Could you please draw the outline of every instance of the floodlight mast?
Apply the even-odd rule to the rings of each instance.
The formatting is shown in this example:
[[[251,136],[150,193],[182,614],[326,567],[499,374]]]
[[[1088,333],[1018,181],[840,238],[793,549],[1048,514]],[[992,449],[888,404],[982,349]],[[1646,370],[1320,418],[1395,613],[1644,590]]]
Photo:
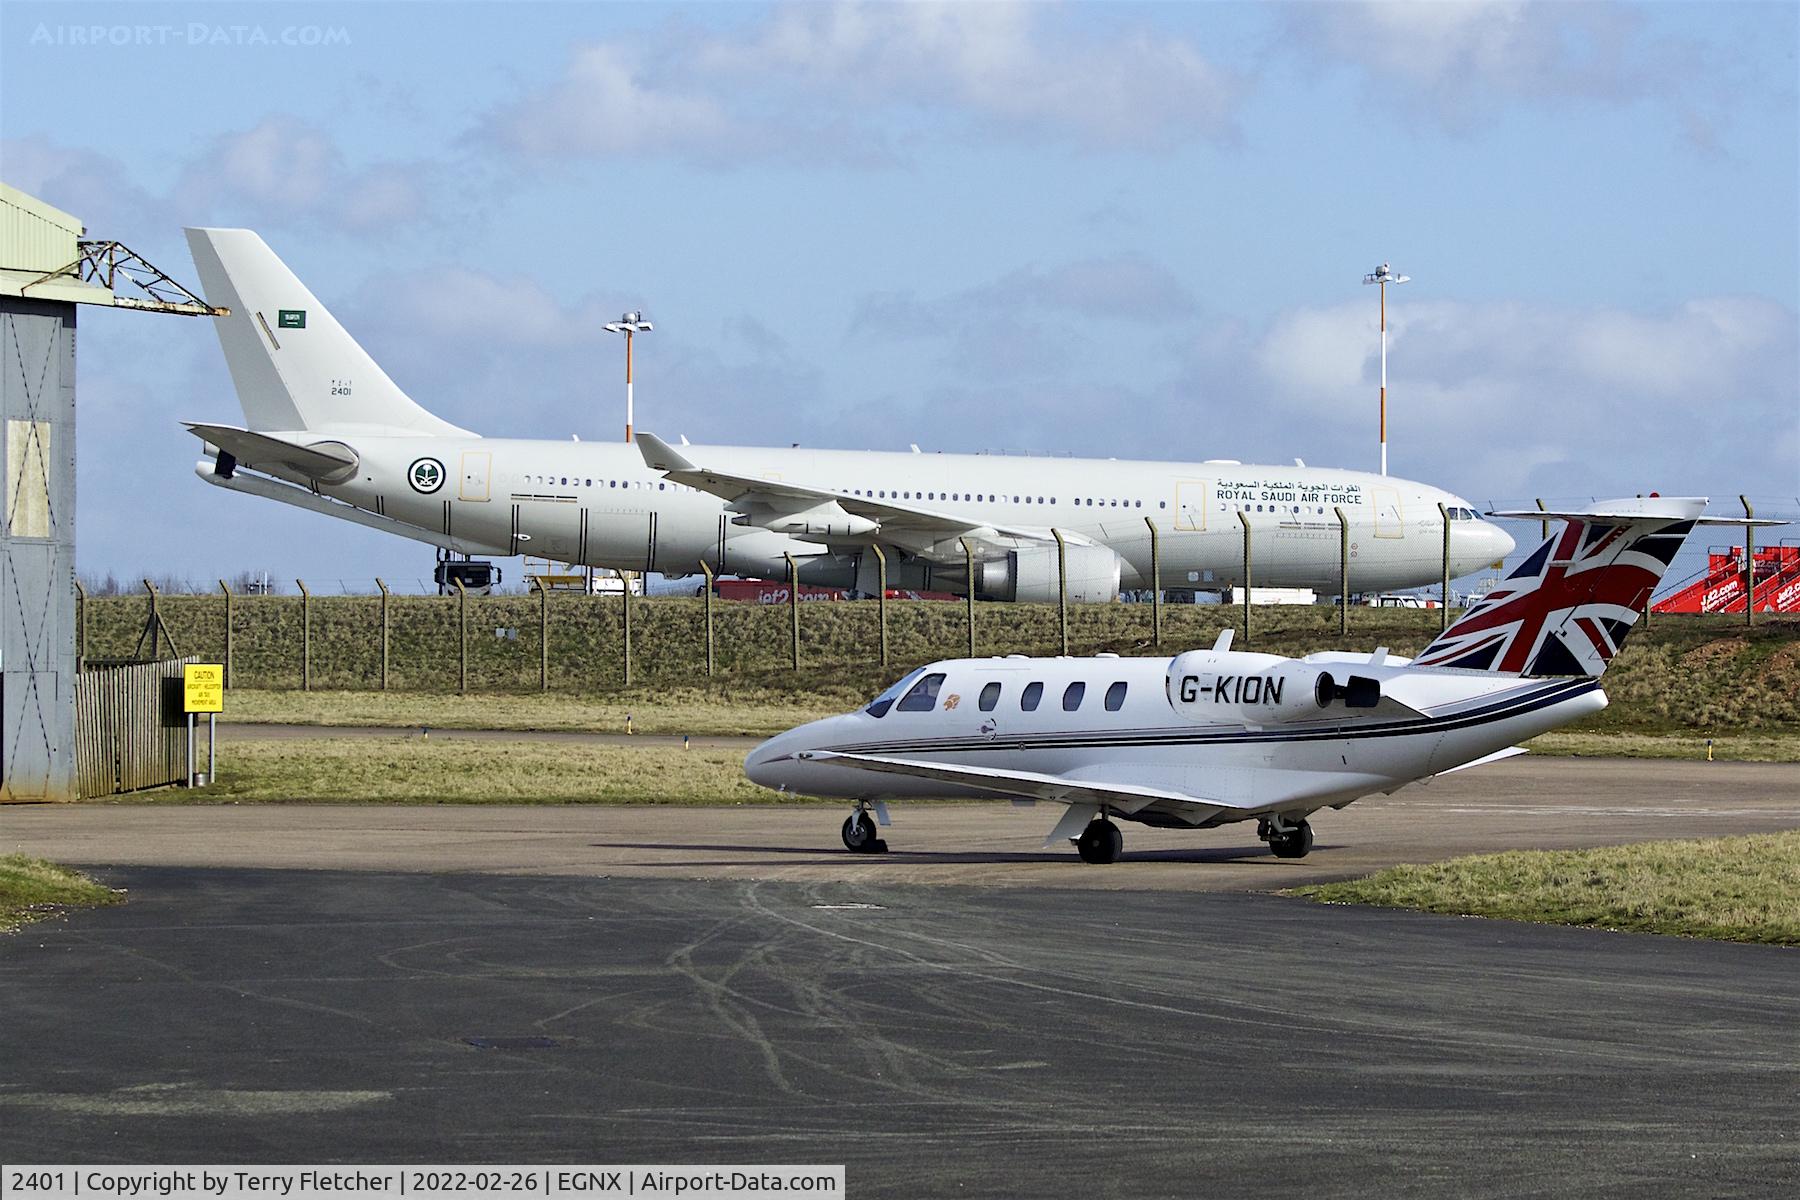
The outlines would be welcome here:
[[[1374,271],[1363,276],[1363,285],[1379,285],[1380,297],[1380,414],[1379,419],[1380,473],[1384,476],[1388,474],[1386,424],[1387,358],[1387,345],[1385,311],[1385,288],[1389,283],[1402,284],[1409,281],[1410,277],[1393,271],[1390,264],[1384,262]]]
[[[623,314],[618,321],[607,323],[604,327],[607,332],[624,333],[626,348],[626,383],[627,415],[625,429],[625,441],[629,443],[633,441],[634,398],[633,393],[633,337],[636,332],[653,332],[653,324],[644,319],[641,311],[631,311]]]

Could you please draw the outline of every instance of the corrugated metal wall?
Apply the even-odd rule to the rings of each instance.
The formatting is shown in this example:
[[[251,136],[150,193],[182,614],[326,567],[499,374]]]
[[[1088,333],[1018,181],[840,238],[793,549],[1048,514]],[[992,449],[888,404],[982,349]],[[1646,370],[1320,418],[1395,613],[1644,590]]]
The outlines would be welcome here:
[[[75,305],[0,296],[0,467],[7,489],[0,510],[0,800],[67,800],[75,798],[73,754],[75,453]]]
[[[201,661],[192,657],[147,663],[91,666],[78,674],[76,688],[76,769],[80,795],[85,799],[176,783],[186,778],[186,728],[182,702],[183,666]]]

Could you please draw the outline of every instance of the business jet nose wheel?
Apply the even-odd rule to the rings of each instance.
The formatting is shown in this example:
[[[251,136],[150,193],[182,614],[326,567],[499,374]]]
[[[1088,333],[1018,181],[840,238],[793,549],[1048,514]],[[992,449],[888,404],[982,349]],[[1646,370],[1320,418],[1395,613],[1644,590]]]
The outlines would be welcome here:
[[[1268,843],[1273,854],[1278,858],[1297,859],[1306,856],[1313,846],[1313,833],[1307,821],[1290,822],[1276,818],[1260,823],[1259,833]]]
[[[883,853],[888,849],[886,841],[879,837],[876,823],[866,811],[860,811],[845,820],[842,829],[842,840],[847,849],[855,853]]]
[[[1122,854],[1122,834],[1117,825],[1105,818],[1098,818],[1089,822],[1083,831],[1075,840],[1079,856],[1085,862],[1097,864],[1108,864],[1116,862]]]

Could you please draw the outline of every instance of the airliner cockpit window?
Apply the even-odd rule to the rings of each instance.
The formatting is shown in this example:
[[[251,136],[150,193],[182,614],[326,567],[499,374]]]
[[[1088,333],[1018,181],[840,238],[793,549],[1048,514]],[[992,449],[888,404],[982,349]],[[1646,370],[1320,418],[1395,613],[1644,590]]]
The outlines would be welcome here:
[[[896,711],[909,712],[930,712],[936,707],[938,693],[945,679],[944,673],[934,673],[919,680],[898,703]]]
[[[923,667],[907,674],[885,690],[864,709],[867,714],[877,718],[884,716],[897,699],[907,691],[923,672]]]

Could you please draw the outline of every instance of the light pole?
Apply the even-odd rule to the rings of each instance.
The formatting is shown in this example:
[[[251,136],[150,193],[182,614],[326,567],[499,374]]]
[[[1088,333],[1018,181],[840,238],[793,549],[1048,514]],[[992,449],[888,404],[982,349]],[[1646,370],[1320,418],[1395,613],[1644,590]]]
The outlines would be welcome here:
[[[1380,414],[1379,422],[1380,460],[1380,472],[1384,477],[1387,473],[1386,402],[1387,378],[1387,346],[1385,312],[1385,288],[1389,283],[1404,284],[1411,277],[1393,272],[1389,264],[1384,262],[1374,271],[1363,276],[1363,283],[1379,285],[1380,295]]]
[[[638,332],[652,332],[653,324],[645,319],[640,311],[625,312],[618,321],[607,323],[604,327],[607,332],[624,333],[626,344],[626,373],[627,417],[625,429],[625,442],[633,441],[633,335]]]

